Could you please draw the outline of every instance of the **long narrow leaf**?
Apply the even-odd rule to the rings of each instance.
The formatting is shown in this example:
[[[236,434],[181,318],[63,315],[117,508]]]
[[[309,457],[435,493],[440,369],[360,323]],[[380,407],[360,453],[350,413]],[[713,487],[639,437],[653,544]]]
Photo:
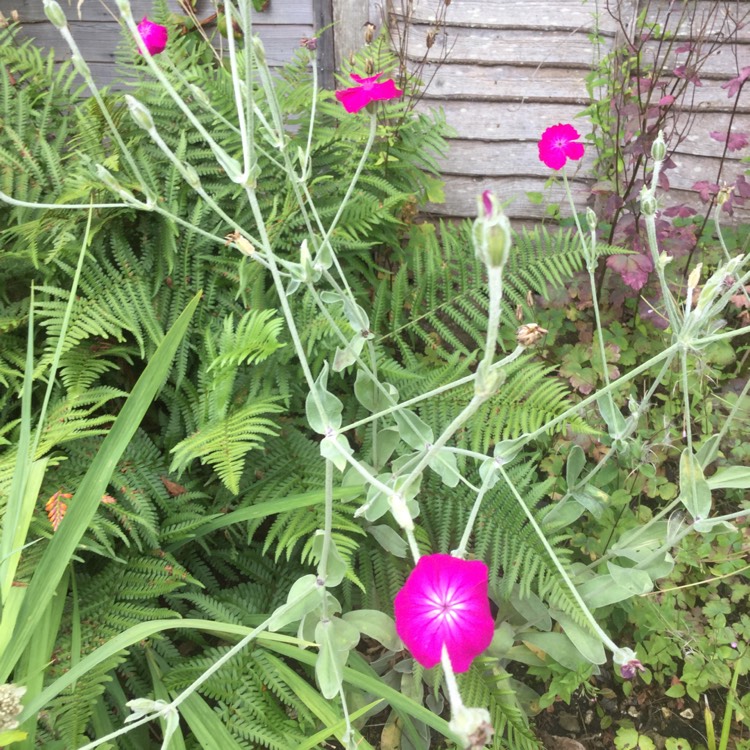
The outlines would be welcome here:
[[[8,648],[0,658],[0,682],[6,681],[31,638],[39,613],[47,607],[68,564],[95,514],[116,465],[131,440],[168,373],[178,346],[181,341],[201,297],[199,292],[191,301],[164,338],[138,380],[92,462],[75,494],[75,500],[50,542],[30,582],[18,616],[16,632]]]

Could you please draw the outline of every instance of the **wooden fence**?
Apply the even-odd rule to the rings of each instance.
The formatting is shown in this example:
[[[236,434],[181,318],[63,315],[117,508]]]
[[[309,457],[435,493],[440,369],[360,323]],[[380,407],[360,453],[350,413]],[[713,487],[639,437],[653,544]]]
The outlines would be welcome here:
[[[441,216],[472,216],[476,209],[476,196],[487,188],[514,200],[508,211],[513,219],[537,221],[544,217],[545,206],[528,197],[543,192],[547,203],[565,200],[560,183],[548,184],[550,172],[537,158],[536,143],[543,129],[558,122],[572,122],[585,135],[591,124],[578,116],[591,100],[585,83],[597,57],[610,51],[623,33],[607,10],[607,0],[448,0],[445,26],[430,49],[424,79],[432,80],[420,107],[442,107],[454,133],[443,165],[447,201],[429,208]],[[270,63],[281,64],[291,57],[301,37],[308,37],[333,24],[321,37],[319,48],[320,71],[326,86],[334,86],[333,74],[349,54],[364,45],[363,25],[368,21],[380,25],[388,11],[396,24],[411,3],[413,23],[408,58],[413,64],[427,52],[426,41],[439,7],[447,0],[270,0],[268,10],[254,15],[254,24],[265,44]],[[678,146],[674,158],[677,168],[670,171],[674,200],[697,204],[697,193],[691,188],[697,180],[714,180],[724,146],[709,136],[710,131],[726,131],[732,118],[733,129],[750,133],[750,84],[732,116],[732,101],[720,86],[750,64],[750,15],[733,38],[725,38],[704,67],[690,107],[694,119],[688,137]],[[114,52],[120,38],[116,16],[97,0],[84,0],[78,21],[75,0],[66,9],[75,36],[100,81],[113,76]],[[15,6],[28,33],[44,47],[55,46],[61,60],[65,55],[55,29],[45,19],[41,0],[0,0],[0,9],[7,15]],[[647,3],[652,18],[663,20],[670,7],[689,5],[688,19],[699,20],[713,3],[708,0],[611,0],[625,20],[632,20]],[[734,20],[750,13],[750,0],[725,1],[711,31],[717,41]],[[589,151],[570,181],[579,203],[589,194],[592,178],[593,148]],[[731,180],[748,166],[739,160],[743,152],[729,152],[723,178]],[[153,7],[150,0],[132,0],[135,16],[144,15]],[[687,22],[677,35],[684,44],[691,40]],[[210,11],[210,4],[198,3],[198,13]],[[749,212],[739,212],[738,218],[747,219]],[[447,56],[442,64],[437,63],[443,51]],[[600,42],[591,42],[595,32]]]

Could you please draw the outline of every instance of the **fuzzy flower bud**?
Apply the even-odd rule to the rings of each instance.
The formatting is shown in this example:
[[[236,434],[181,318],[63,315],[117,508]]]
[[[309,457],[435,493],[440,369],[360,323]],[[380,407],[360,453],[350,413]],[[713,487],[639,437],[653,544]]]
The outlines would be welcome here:
[[[259,64],[264,65],[266,60],[266,55],[264,46],[261,40],[257,34],[254,34],[252,38],[252,44],[254,53]]]
[[[518,345],[525,347],[530,347],[536,344],[549,331],[534,323],[524,324],[518,328],[516,337]]]
[[[651,155],[654,161],[661,162],[665,160],[667,148],[663,133],[660,129],[657,139],[652,144],[651,151]]]
[[[644,187],[640,196],[640,204],[642,213],[646,216],[654,216],[657,209],[657,202],[655,196],[652,191]]]
[[[593,232],[597,228],[598,220],[595,212],[589,207],[586,211],[586,218],[589,230]]]
[[[494,732],[489,712],[482,708],[470,708],[462,705],[453,709],[453,715],[449,724],[450,729],[461,739],[464,748],[468,750],[481,750],[490,742]]]
[[[698,285],[700,281],[700,277],[703,263],[698,263],[697,265],[689,275],[687,285],[689,289],[695,289]]]
[[[620,666],[620,673],[623,679],[630,680],[634,678],[638,672],[644,672],[647,670],[636,656],[635,652],[628,648],[621,648],[614,653],[613,660],[616,665]]]
[[[16,718],[22,711],[23,708],[20,702],[21,697],[26,693],[26,687],[20,687],[13,684],[0,685],[0,731],[15,729],[20,725]]]
[[[151,131],[154,127],[154,122],[149,110],[146,106],[130,95],[125,95],[125,100],[133,119],[138,126],[147,131]]]
[[[489,191],[485,191],[478,199],[478,218],[474,221],[473,234],[476,256],[491,268],[502,268],[508,259],[512,242],[510,224],[502,209],[496,196]]]
[[[67,19],[61,7],[56,0],[44,0],[44,11],[50,21],[56,28],[61,29],[65,28],[67,25]]]
[[[183,163],[183,175],[186,181],[192,188],[196,189],[200,187],[201,183],[200,177],[194,167],[187,163]]]

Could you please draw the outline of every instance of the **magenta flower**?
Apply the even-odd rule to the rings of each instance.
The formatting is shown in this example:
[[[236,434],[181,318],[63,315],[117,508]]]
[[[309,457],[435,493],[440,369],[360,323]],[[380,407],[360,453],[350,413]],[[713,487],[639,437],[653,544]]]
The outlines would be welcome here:
[[[137,27],[137,28],[145,47],[152,56],[163,52],[166,47],[168,39],[168,31],[166,27],[149,21],[145,15]],[[139,48],[138,53],[142,54]]]
[[[584,156],[584,148],[583,144],[576,142],[580,135],[571,124],[558,124],[545,129],[538,144],[539,158],[545,165],[555,170],[560,170],[565,164],[567,159],[578,160]]]
[[[355,74],[351,74],[351,78],[361,85],[350,88],[336,91],[335,95],[338,101],[342,103],[347,113],[355,113],[373,101],[388,100],[403,96],[403,91],[396,87],[394,81],[390,79],[383,82],[376,82],[383,73],[379,73],[369,78],[362,78]]]
[[[488,647],[493,637],[494,621],[490,612],[488,596],[488,568],[482,561],[468,561],[445,554],[434,554],[421,557],[394,601],[394,610],[396,631],[418,663],[429,669],[441,661],[442,648],[445,644],[454,672],[467,672],[473,659]]]

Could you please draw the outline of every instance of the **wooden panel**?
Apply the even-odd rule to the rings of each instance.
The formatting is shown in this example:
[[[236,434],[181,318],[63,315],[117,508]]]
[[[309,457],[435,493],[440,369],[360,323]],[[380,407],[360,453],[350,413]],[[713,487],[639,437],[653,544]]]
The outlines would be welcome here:
[[[546,179],[553,174],[539,159],[536,140],[523,142],[500,142],[490,143],[477,141],[452,140],[446,157],[439,160],[444,175],[483,177],[501,177],[516,175]],[[676,166],[667,172],[671,184],[675,189],[691,190],[694,183],[700,180],[715,180],[719,163],[717,156],[697,156],[690,152],[678,151],[672,156]],[[729,154],[724,166],[722,180],[730,183],[748,167],[736,154]],[[589,147],[583,161],[569,164],[569,173],[574,175],[578,171],[587,176],[594,151]]]
[[[561,31],[548,31],[505,29],[480,29],[468,27],[449,27],[444,34],[438,35],[428,54],[428,59],[439,59],[443,53],[447,53],[447,61],[451,64],[459,63],[504,64],[524,66],[554,63],[556,67],[590,68],[593,58],[592,43],[586,34]],[[412,59],[421,59],[427,51],[426,40],[430,25],[415,24],[410,31],[411,46],[409,52]]]
[[[428,91],[429,98],[453,98],[470,99],[475,102],[490,101],[552,100],[559,102],[579,104],[581,109],[589,103],[584,80],[586,72],[555,67],[528,67],[484,65],[451,65],[439,66],[435,72],[433,65],[425,65],[424,79],[431,81]]]
[[[503,200],[512,200],[506,211],[516,227],[527,222],[535,223],[546,218],[546,207],[551,204],[559,204],[562,215],[568,218],[571,214],[564,188],[560,182],[546,187],[546,180],[526,177],[477,178],[446,175],[446,194],[452,198],[444,204],[428,204],[426,211],[436,215],[450,217],[475,217],[477,210],[477,198],[485,190],[492,190]],[[702,205],[695,191],[672,189],[670,193],[670,204],[684,203],[693,206],[700,214]],[[576,205],[583,206],[590,193],[586,183],[571,182],[571,188]],[[735,210],[735,217],[725,216],[723,223],[727,226],[735,226],[750,219],[750,209]],[[527,192],[541,192],[544,196],[544,201],[541,205],[530,202],[526,196]]]
[[[449,25],[467,25],[488,28],[513,28],[560,29],[590,31],[594,29],[593,6],[577,0],[454,0],[448,9],[447,18]],[[444,0],[415,0],[413,17],[428,23],[435,15],[436,3]],[[615,21],[603,12],[600,19],[600,27],[606,31],[615,32]]]
[[[113,23],[97,23],[85,21],[71,24],[72,32],[85,59],[91,63],[108,63],[113,65],[115,60],[115,51],[121,44],[124,51],[126,44],[120,32],[119,26]],[[312,35],[312,26],[270,26],[257,30],[264,43],[267,59],[270,65],[280,65],[291,59],[299,44],[300,37]],[[25,35],[35,38],[37,46],[55,49],[55,60],[59,62],[69,58],[69,50],[56,29],[50,24],[39,23],[24,27]],[[115,75],[113,70],[109,75]]]
[[[427,64],[422,77],[430,83],[424,98],[435,103],[452,100],[469,100],[477,102],[529,102],[552,101],[577,104],[581,110],[589,104],[585,83],[585,72],[555,68],[520,68],[508,66],[486,66],[452,65],[446,64],[436,70]],[[692,88],[687,93],[684,103],[694,109],[705,112],[728,112],[734,108],[734,98],[727,97],[727,90],[721,87],[728,77],[724,76],[717,80],[704,79],[701,86]],[[750,88],[745,88],[736,109],[741,113],[750,113]]]
[[[313,25],[312,0],[270,0],[268,10],[261,13],[253,13],[253,23],[258,25],[279,24],[294,24]],[[80,20],[112,22],[114,18],[119,18],[119,13],[113,1],[105,4],[96,0],[84,0],[80,8]],[[21,16],[21,22],[30,22],[47,21],[41,0],[2,0],[2,5],[8,8],[16,8]],[[131,0],[131,6],[134,18],[138,21],[144,15],[152,12],[154,5],[153,0]],[[71,23],[79,19],[76,0],[58,0]],[[213,12],[213,4],[207,0],[199,0],[195,11],[200,18]],[[166,0],[170,10],[184,15],[177,0]]]

